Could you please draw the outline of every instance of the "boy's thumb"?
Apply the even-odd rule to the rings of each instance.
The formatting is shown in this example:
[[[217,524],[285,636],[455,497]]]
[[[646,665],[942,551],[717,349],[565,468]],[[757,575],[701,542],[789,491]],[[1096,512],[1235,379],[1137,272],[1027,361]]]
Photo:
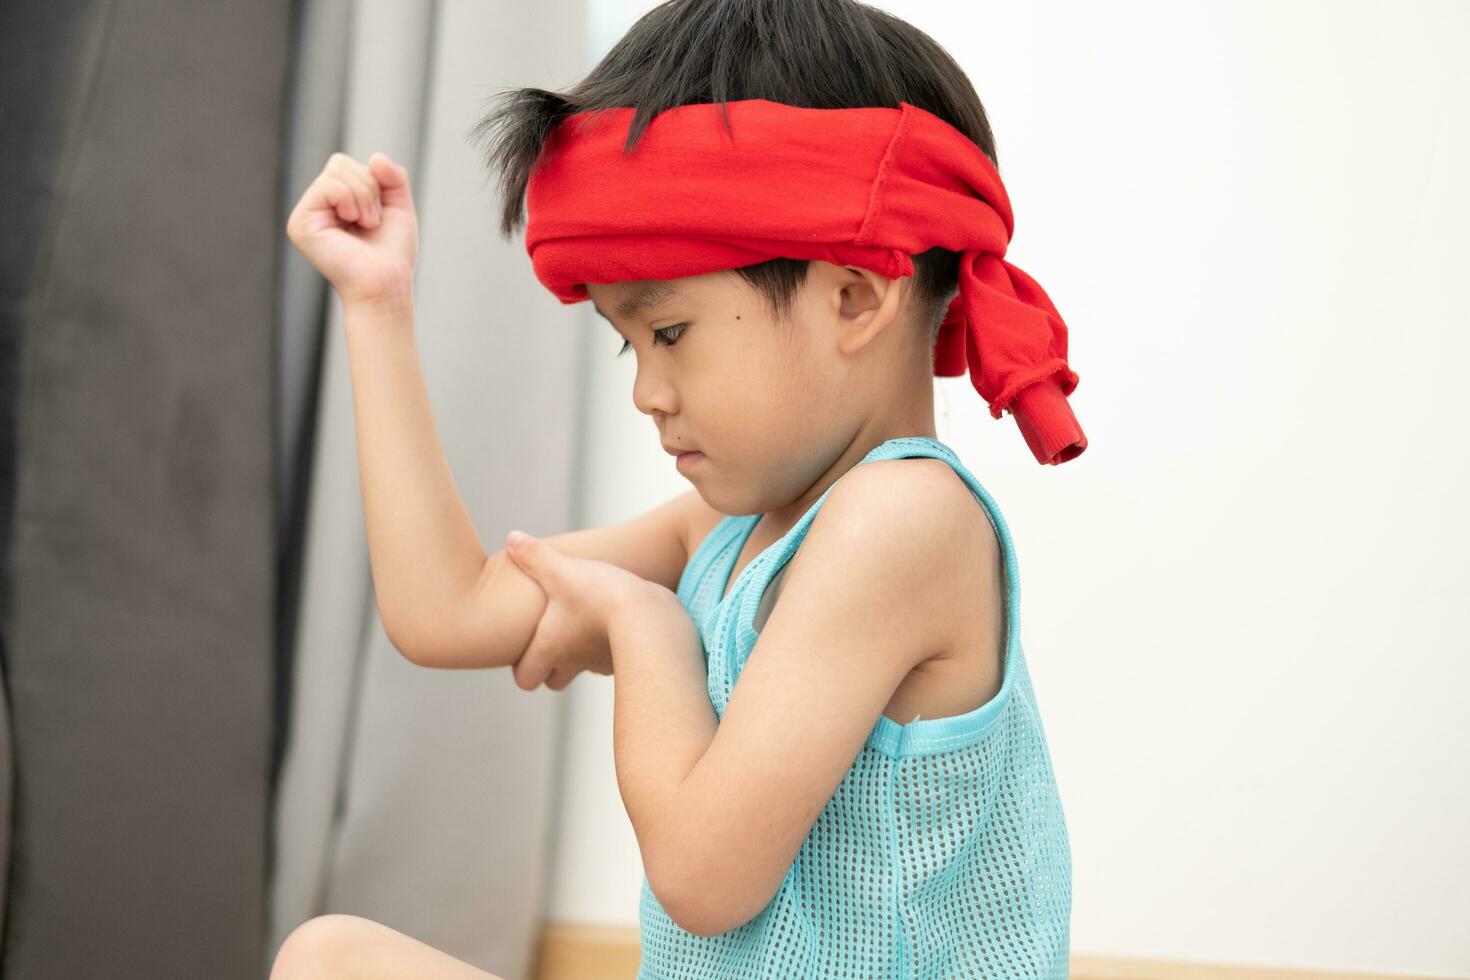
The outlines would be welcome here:
[[[541,542],[537,539],[519,530],[512,530],[507,537],[507,552],[516,563],[528,571],[532,571],[539,567]]]
[[[412,206],[412,194],[409,184],[406,168],[396,163],[385,153],[378,151],[369,157],[368,166],[381,189],[383,202],[387,204]]]
[[[367,162],[370,168],[381,158],[381,163],[384,169],[391,175],[399,178],[406,177],[406,168],[395,162],[385,153],[381,151],[376,151],[369,157]]]

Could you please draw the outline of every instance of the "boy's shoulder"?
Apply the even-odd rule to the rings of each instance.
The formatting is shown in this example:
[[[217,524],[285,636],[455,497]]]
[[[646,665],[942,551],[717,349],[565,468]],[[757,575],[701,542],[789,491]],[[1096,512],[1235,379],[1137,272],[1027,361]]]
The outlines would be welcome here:
[[[815,516],[790,564],[809,562],[850,573],[856,587],[895,602],[896,609],[943,632],[932,639],[946,644],[952,639],[947,631],[958,625],[952,613],[954,603],[974,587],[974,572],[995,553],[995,539],[989,521],[976,511],[981,505],[964,479],[946,462],[928,456],[868,461],[845,473],[835,484]]]
[[[813,526],[828,509],[835,512],[827,518],[828,524],[840,521],[856,524],[855,531],[867,530],[876,533],[904,531],[937,543],[952,537],[959,528],[973,524],[979,502],[966,481],[944,460],[926,456],[873,460],[857,466],[843,475],[833,486],[827,501],[813,520]]]

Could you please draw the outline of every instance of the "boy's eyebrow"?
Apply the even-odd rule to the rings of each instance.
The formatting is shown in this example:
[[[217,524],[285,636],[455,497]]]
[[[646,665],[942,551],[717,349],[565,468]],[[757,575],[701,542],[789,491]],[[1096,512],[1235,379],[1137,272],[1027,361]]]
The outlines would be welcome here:
[[[615,307],[615,316],[620,319],[629,319],[651,306],[681,292],[681,287],[667,280],[647,280],[631,288],[627,294]],[[594,308],[598,314],[611,321],[603,311],[593,302]]]

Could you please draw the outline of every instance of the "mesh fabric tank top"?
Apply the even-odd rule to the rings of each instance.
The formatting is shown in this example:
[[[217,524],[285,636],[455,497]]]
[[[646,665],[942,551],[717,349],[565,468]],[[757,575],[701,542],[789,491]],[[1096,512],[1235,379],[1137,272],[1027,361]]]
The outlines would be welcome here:
[[[641,959],[638,980],[713,980],[717,978],[1067,978],[1071,900],[1071,857],[1064,816],[1020,640],[1017,562],[1008,529],[993,499],[947,445],[928,436],[896,438],[876,446],[861,462],[926,455],[946,461],[968,485],[995,529],[1003,553],[1006,632],[1002,686],[990,701],[966,713],[899,723],[881,714],[850,769],[819,815],[776,894],[756,917],[726,933],[703,937],[684,930],[666,915],[644,875],[640,899]],[[708,533],[686,565],[676,592],[702,634],[712,705],[720,718],[759,633],[752,626],[764,589],[799,547],[830,486],[786,534],[751,560],[721,599],[732,568],[761,515],[726,516]]]

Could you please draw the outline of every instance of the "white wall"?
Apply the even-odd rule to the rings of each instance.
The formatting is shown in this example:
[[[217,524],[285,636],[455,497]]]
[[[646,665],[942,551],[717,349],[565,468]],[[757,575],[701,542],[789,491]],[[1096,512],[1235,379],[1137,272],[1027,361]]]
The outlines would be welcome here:
[[[1074,858],[1073,953],[1470,976],[1470,798],[1466,535],[1464,366],[1470,349],[1468,277],[1470,6],[1463,3],[933,3],[878,3],[932,34],[965,66],[989,112],[1018,226],[1008,257],[1043,283],[1071,328],[1070,362],[1082,378],[1071,401],[1091,443],[1083,457],[1055,468],[1036,465],[1010,418],[991,420],[965,378],[938,380],[952,408],[938,429],[997,498],[1016,538],[1023,589],[1023,632],[1068,819]],[[611,749],[612,679],[584,674],[575,681],[551,918],[635,925],[640,875],[637,846],[617,792]],[[617,340],[582,307],[574,314],[592,334],[585,524],[620,521],[688,487],[631,401],[632,358],[613,359]],[[593,0],[596,57],[652,4]]]

